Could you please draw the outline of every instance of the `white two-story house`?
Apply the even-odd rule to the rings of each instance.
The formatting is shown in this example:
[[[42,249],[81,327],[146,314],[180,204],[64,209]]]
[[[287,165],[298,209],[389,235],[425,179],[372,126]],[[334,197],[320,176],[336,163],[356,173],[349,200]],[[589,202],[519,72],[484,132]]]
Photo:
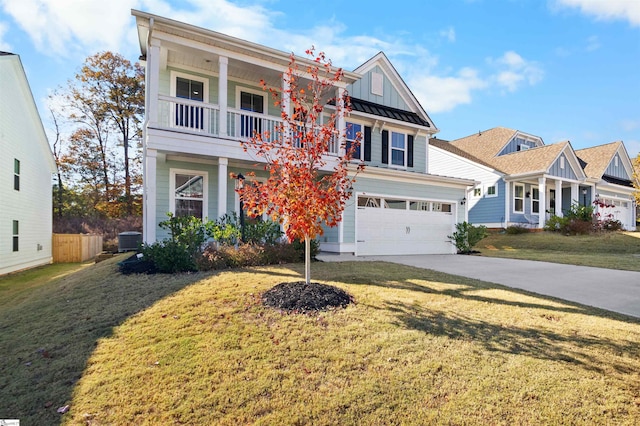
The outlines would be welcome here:
[[[52,174],[56,172],[56,165],[23,67],[19,55],[0,51],[0,198],[2,202],[0,209],[0,275],[52,262]]]
[[[134,10],[142,56],[146,69],[146,113],[144,129],[144,242],[153,242],[166,237],[157,224],[167,218],[167,212],[213,220],[226,213],[240,211],[233,175],[254,171],[258,178],[264,173],[261,159],[243,150],[240,142],[256,131],[267,131],[280,121],[281,113],[258,83],[264,79],[270,87],[286,87],[282,76],[289,66],[289,53],[156,15]],[[367,167],[358,177],[338,227],[328,228],[319,239],[322,250],[360,255],[381,254],[455,253],[455,248],[447,238],[455,229],[455,224],[466,219],[465,196],[474,181],[461,177],[447,177],[429,173],[428,141],[438,130],[385,55],[381,52],[352,72],[347,72],[335,91],[350,94],[352,111],[338,120],[339,130],[348,139],[358,131],[364,136],[355,162],[364,161]],[[343,148],[337,142],[326,154],[330,164]],[[298,64],[310,63],[304,58],[298,58]]]

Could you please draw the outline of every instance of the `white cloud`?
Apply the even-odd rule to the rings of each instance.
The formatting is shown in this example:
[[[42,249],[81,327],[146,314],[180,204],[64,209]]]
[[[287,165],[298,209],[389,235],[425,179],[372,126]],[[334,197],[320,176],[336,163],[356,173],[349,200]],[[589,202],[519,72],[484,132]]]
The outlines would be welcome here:
[[[471,68],[463,68],[454,76],[449,76],[443,77],[425,74],[421,75],[417,75],[408,82],[409,85],[421,104],[430,112],[436,113],[450,111],[459,105],[464,104],[468,104],[472,102],[472,92],[487,87],[487,82],[480,78],[477,71]]]
[[[456,35],[455,30],[453,27],[449,26],[449,27],[445,29],[440,31],[440,36],[450,42],[455,42],[456,38]]]
[[[508,51],[501,57],[497,59],[488,58],[488,62],[496,67],[498,70],[494,77],[495,83],[511,92],[516,91],[522,84],[526,83],[530,85],[534,85],[540,81],[544,76],[544,72],[539,64],[534,61],[527,61],[514,51]]]
[[[599,40],[599,36],[589,36],[587,40],[587,44],[586,51],[590,52],[593,51],[598,50],[602,45]]]
[[[21,27],[30,37],[33,43],[38,50],[44,53],[66,57],[83,46],[90,46],[94,49],[106,49],[117,50],[121,43],[127,27],[131,22],[129,11],[135,0],[88,1],[84,0],[23,0],[17,1],[2,0],[6,13],[12,17],[17,25]]]
[[[582,13],[593,16],[599,20],[626,20],[633,26],[640,26],[640,1],[636,0],[556,0],[555,5],[560,7],[579,8]]]
[[[8,26],[6,23],[0,22],[0,51],[5,51],[9,52],[11,51],[11,47],[9,43],[5,42],[3,38],[5,34],[8,30]]]

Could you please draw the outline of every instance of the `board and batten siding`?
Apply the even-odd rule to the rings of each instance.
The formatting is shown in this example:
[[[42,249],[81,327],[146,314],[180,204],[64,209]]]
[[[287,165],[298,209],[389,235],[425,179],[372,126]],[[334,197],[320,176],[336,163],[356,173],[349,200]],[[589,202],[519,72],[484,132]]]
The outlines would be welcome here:
[[[578,180],[577,176],[564,152],[556,160],[549,170],[550,175],[559,177],[574,180]],[[564,162],[564,168],[561,167],[563,160]]]
[[[4,206],[0,209],[0,275],[35,266],[50,263],[52,259],[52,175],[55,171],[55,165],[41,121],[20,61],[18,55],[2,55],[0,59],[0,121],[0,172],[0,197]],[[13,220],[18,220],[19,251],[13,252]],[[19,190],[14,189],[14,159],[20,160]]]
[[[618,151],[616,153],[611,161],[608,166],[604,173],[606,175],[621,179],[630,180],[630,178],[625,168],[624,167],[622,159]],[[615,165],[617,161],[617,166]]]
[[[539,145],[532,141],[519,138],[512,138],[505,146],[497,156],[500,156],[520,151],[520,145],[526,145],[530,149],[534,148]]]
[[[362,78],[352,84],[347,86],[347,90],[351,97],[395,108],[401,109],[406,111],[410,111],[408,106],[400,94],[393,85],[387,75],[382,70],[380,66],[375,66],[374,68],[363,75]],[[374,73],[381,74],[383,77],[383,96],[373,94],[371,90],[371,74]]]

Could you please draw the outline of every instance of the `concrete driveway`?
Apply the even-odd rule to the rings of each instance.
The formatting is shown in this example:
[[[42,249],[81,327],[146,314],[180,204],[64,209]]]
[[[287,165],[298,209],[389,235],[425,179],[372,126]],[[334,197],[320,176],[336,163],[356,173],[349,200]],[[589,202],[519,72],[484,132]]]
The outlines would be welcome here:
[[[640,272],[635,272],[522,260],[460,255],[421,255],[399,256],[369,256],[355,257],[351,255],[323,254],[317,256],[320,261],[386,261],[453,274],[520,289],[543,295],[547,295],[640,318]]]

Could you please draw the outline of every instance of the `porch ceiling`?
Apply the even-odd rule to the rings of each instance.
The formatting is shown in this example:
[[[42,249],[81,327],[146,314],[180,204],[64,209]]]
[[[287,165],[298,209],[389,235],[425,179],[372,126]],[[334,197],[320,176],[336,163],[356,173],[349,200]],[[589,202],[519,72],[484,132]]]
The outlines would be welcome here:
[[[191,69],[200,70],[206,74],[219,74],[219,55],[181,46],[179,50],[168,47],[168,51],[167,60],[169,65]],[[250,63],[237,60],[230,58],[228,62],[228,75],[230,79],[237,80],[252,84],[258,86],[261,79],[265,80],[268,85],[275,87],[282,87],[282,78],[280,72]]]

